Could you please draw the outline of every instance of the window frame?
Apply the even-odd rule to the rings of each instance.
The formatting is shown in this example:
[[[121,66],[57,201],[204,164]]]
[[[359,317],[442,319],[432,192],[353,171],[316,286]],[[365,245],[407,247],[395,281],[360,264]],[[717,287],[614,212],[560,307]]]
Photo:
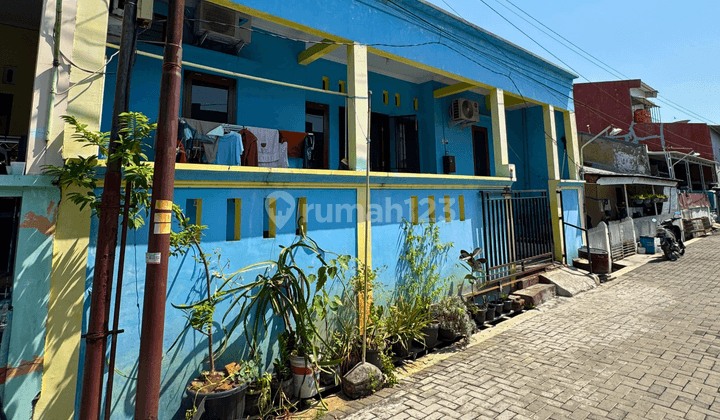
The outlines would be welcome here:
[[[216,85],[211,87],[228,89],[228,117],[225,123],[232,124],[236,124],[236,79],[198,72],[189,70],[185,70],[183,77],[183,95],[182,114],[183,118],[192,118],[192,89],[194,81],[199,81],[207,85]]]

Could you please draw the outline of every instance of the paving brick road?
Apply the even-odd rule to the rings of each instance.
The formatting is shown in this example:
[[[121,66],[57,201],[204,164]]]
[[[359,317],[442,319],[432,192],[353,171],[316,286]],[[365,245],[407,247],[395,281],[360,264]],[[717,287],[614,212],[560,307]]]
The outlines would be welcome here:
[[[479,344],[468,348],[414,375],[402,384],[330,413],[327,418],[344,418],[349,420],[392,419],[544,419],[681,419],[720,419],[720,235],[702,239],[688,246],[686,256],[676,262],[651,262],[616,280],[556,305]]]

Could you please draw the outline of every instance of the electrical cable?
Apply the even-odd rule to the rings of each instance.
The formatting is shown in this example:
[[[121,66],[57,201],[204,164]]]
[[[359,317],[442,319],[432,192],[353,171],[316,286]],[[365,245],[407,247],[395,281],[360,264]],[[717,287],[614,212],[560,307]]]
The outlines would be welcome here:
[[[112,74],[110,73],[106,73],[102,71],[112,60],[120,51],[118,51],[111,55],[101,67],[84,78],[77,82],[71,84],[67,89],[57,93],[59,96],[66,93],[76,86],[81,84],[94,77],[99,75]],[[80,69],[86,71],[88,70]]]
[[[528,102],[524,97],[511,75],[512,71],[517,68],[517,64],[485,36],[483,32],[477,28],[482,37],[508,59],[510,63],[490,55],[467,42],[439,27],[396,4],[391,0],[387,2],[396,8],[395,10],[410,17],[410,20],[403,19],[443,37],[450,39],[478,54],[489,59],[495,63],[508,69],[511,73],[507,74],[491,68],[481,63],[455,48],[441,41],[435,41],[413,44],[403,44],[371,43],[365,45],[372,46],[403,47],[412,47],[435,44],[443,46],[481,67],[494,73],[508,78],[517,90],[523,101],[527,106]],[[627,123],[622,120],[574,99],[569,95],[558,90],[548,85],[544,82],[524,73],[516,73],[516,74],[542,86],[553,96],[560,100],[567,99],[573,99],[575,103],[579,104],[597,115],[603,115],[608,118],[613,119],[623,124]],[[322,41],[298,39],[261,30],[249,28],[243,28],[238,25],[195,19],[187,19],[194,21],[201,21],[210,23],[236,27],[266,35],[293,41],[320,44],[349,45],[355,43],[332,41]],[[426,24],[419,26],[418,21]],[[154,43],[151,41],[142,41],[146,43]],[[692,140],[679,136],[686,140]],[[448,4],[453,11],[457,12]],[[470,23],[461,17],[465,22]],[[533,73],[531,70],[526,73]],[[617,98],[612,98],[620,102]],[[546,75],[537,75],[541,77]]]
[[[509,0],[505,0],[514,7],[547,29],[586,55],[597,62],[594,62],[573,49],[554,38],[555,40],[589,61],[618,79],[631,79],[629,77],[591,54],[550,28],[516,5]],[[717,123],[690,110],[666,98],[658,96],[658,100],[665,102],[670,106],[678,111],[685,112],[701,120],[717,125]],[[507,8],[507,7],[498,0],[494,0],[497,2]],[[533,25],[535,27],[552,38],[550,35]],[[523,18],[526,22],[528,21]]]

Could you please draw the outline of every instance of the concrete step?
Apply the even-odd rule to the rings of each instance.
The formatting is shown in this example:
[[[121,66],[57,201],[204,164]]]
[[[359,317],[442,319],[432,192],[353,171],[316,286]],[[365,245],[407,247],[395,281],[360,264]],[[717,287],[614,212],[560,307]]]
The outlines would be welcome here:
[[[511,298],[517,298],[524,299],[526,303],[529,303],[535,306],[538,306],[548,301],[556,296],[556,288],[554,284],[545,284],[539,283],[514,292],[511,296]]]
[[[578,294],[596,287],[600,284],[600,280],[597,275],[591,274],[575,267],[564,266],[548,272],[542,273],[539,275],[541,283],[549,283],[555,285],[557,294],[564,297],[572,297]]]

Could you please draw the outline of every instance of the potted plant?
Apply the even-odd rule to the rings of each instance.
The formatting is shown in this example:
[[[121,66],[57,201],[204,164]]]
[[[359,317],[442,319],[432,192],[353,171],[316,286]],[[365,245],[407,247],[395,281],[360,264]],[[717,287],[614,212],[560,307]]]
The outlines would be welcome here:
[[[440,268],[447,259],[449,250],[454,246],[451,242],[440,242],[439,229],[437,224],[422,223],[415,225],[403,219],[402,229],[403,237],[402,253],[398,262],[399,280],[395,295],[402,295],[408,301],[417,298],[417,303],[426,313],[431,314],[431,304],[439,298],[448,279],[440,276]],[[423,342],[427,348],[431,348],[436,346],[438,342],[439,326],[438,322],[430,317],[430,322],[422,328]]]
[[[501,299],[503,306],[503,313],[507,313],[511,312],[512,308],[512,304],[513,302],[509,297],[507,294],[501,294]]]
[[[245,417],[258,416],[263,419],[269,414],[272,409],[272,398],[271,389],[272,375],[268,372],[265,373],[255,378],[249,385],[246,391],[245,398]]]
[[[316,242],[303,234],[298,241],[287,247],[282,247],[277,260],[258,263],[244,268],[234,274],[265,268],[265,272],[257,275],[254,281],[238,287],[235,297],[230,307],[239,306],[241,311],[229,331],[233,331],[242,321],[247,336],[259,338],[261,330],[266,332],[269,323],[277,316],[283,324],[284,330],[295,338],[295,347],[291,351],[289,357],[294,379],[294,395],[300,398],[309,398],[317,394],[317,382],[319,378],[319,366],[336,364],[340,361],[320,360],[317,344],[325,341],[316,324],[317,320],[327,316],[329,311],[335,311],[341,303],[338,296],[330,297],[324,287],[328,280],[337,278],[339,270],[346,269],[350,256],[341,256],[337,259],[326,260],[326,252],[320,248]],[[301,250],[313,257],[320,263],[316,273],[307,274],[297,263],[295,253]]]
[[[412,341],[423,343],[424,338],[423,328],[430,323],[430,319],[429,314],[420,299],[414,299],[408,300],[400,294],[388,310],[388,315],[385,319],[384,328],[386,335],[386,339],[390,345],[395,356],[402,358],[409,356]]]
[[[472,254],[464,250],[460,251],[460,260],[466,263],[465,267],[471,272],[464,277],[471,285],[471,299],[468,300],[468,309],[478,325],[483,325],[486,319],[487,309],[484,296],[481,295],[482,303],[475,303],[475,284],[481,285],[484,284],[485,274],[483,266],[488,260],[479,257],[482,253],[482,248],[475,248]]]
[[[470,337],[475,330],[475,325],[466,310],[465,304],[459,296],[454,295],[446,297],[440,301],[432,305],[431,311],[433,318],[437,320],[440,325],[439,334],[441,338],[451,341],[455,340],[458,336],[463,337],[463,343],[468,343]]]
[[[485,322],[493,322],[496,317],[495,309],[495,305],[491,302],[487,302],[485,296],[482,296],[485,307]]]
[[[631,199],[633,199],[636,205],[641,205],[644,203],[645,197],[643,194],[632,195]]]
[[[188,326],[207,337],[207,361],[210,368],[191,382],[186,392],[193,398],[193,407],[190,411],[195,411],[199,401],[205,398],[205,411],[210,418],[231,419],[243,414],[244,398],[249,381],[257,370],[250,362],[232,363],[227,365],[222,369],[216,369],[216,359],[222,351],[214,348],[213,335],[214,316],[217,305],[232,295],[232,290],[227,289],[235,275],[226,276],[223,272],[220,252],[216,251],[216,271],[211,272],[211,255],[204,252],[201,245],[202,232],[207,226],[192,224],[179,207],[173,204],[173,214],[180,227],[179,232],[171,232],[170,241],[171,247],[170,252],[173,257],[187,254],[192,248],[195,252],[194,259],[201,265],[205,298],[189,304],[172,304],[172,306],[183,311],[188,321]],[[220,285],[213,290],[213,280],[220,280]]]
[[[274,375],[271,384],[271,389],[273,397],[276,402],[280,402],[293,396],[294,392],[293,379],[290,362],[290,354],[295,345],[295,340],[293,335],[286,331],[278,335],[278,345],[279,349],[278,356],[273,362],[273,367]]]
[[[667,202],[668,200],[668,196],[663,194],[659,194],[658,197],[660,202]]]

